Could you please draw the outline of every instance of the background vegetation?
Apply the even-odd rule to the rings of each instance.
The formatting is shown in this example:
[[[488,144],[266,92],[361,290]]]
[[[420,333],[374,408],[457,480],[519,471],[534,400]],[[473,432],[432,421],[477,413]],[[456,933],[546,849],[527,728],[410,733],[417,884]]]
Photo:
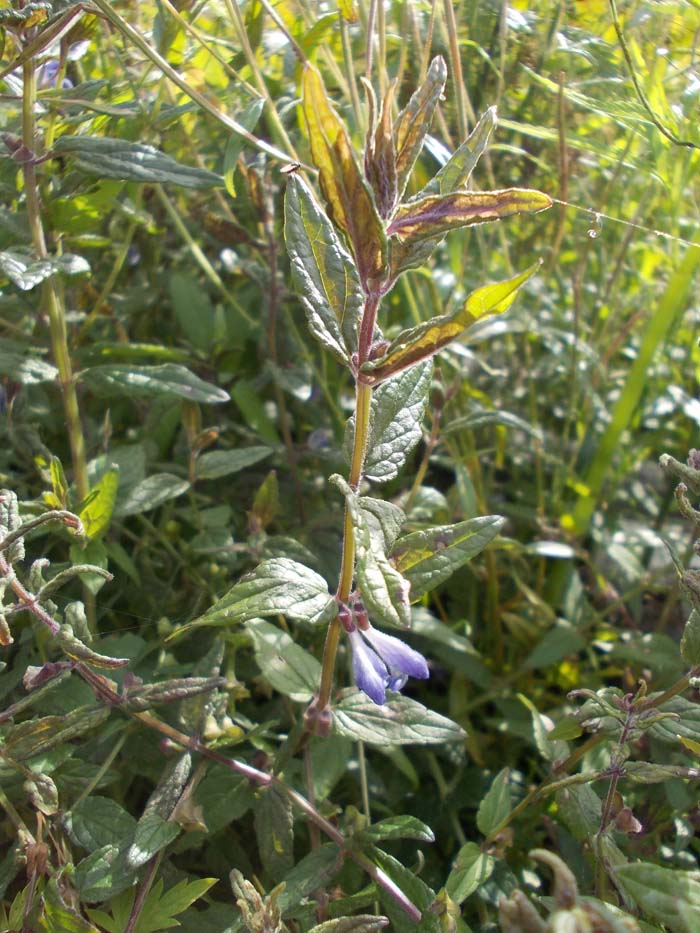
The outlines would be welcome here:
[[[694,597],[692,507],[658,466],[662,453],[685,463],[700,422],[697,394],[698,132],[700,10],[694,2],[461,3],[246,0],[0,4],[3,156],[0,166],[0,376],[2,383],[0,478],[6,489],[0,504],[3,615],[0,731],[2,929],[158,932],[179,922],[183,931],[374,930],[389,921],[393,930],[589,930],[700,929],[697,771],[700,719],[690,686],[700,660],[694,614],[679,645]],[[499,538],[414,607],[411,643],[430,659],[431,677],[405,689],[432,714],[412,728],[374,727],[304,740],[302,717],[314,688],[325,630],[281,616],[263,622],[198,627],[168,641],[265,558],[291,558],[335,584],[339,567],[344,505],[327,477],[347,472],[341,446],[353,402],[353,379],[312,339],[292,283],[283,234],[284,165],[312,163],[299,103],[302,60],[314,62],[359,151],[369,121],[362,76],[381,94],[392,80],[402,108],[439,53],[448,64],[447,87],[410,185],[419,191],[490,106],[498,109],[498,126],[471,182],[477,189],[537,188],[558,199],[550,211],[452,232],[423,266],[404,275],[384,303],[382,327],[387,335],[458,307],[472,290],[544,261],[506,316],[483,322],[438,355],[420,442],[402,472],[376,493],[404,507],[410,530],[493,514],[505,517]],[[696,460],[675,475],[700,494]],[[335,686],[352,684],[344,645]]]

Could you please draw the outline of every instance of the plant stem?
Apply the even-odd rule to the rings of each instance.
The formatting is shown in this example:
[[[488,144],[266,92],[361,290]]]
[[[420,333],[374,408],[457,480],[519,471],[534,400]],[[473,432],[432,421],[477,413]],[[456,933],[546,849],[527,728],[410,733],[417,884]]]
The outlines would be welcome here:
[[[361,365],[369,359],[380,298],[377,293],[370,293],[366,300],[359,332],[355,411],[355,425],[350,472],[348,482],[354,493],[360,488],[369,432],[372,392],[371,386],[362,380]],[[328,705],[332,686],[336,655],[342,627],[337,616],[329,625],[324,648],[318,700],[318,708],[321,712]],[[351,516],[346,505],[345,513],[341,568],[336,596],[338,604],[346,603],[350,595],[354,575],[355,555],[355,543]]]
[[[68,343],[65,310],[61,294],[54,276],[50,276],[42,283],[43,304],[48,313],[51,345],[59,376],[78,502],[84,500],[89,492],[84,441]],[[36,88],[35,62],[31,59],[23,64],[23,142],[27,155],[23,169],[28,221],[36,257],[42,261],[48,258],[45,235],[42,222],[34,153],[36,126],[35,122]]]

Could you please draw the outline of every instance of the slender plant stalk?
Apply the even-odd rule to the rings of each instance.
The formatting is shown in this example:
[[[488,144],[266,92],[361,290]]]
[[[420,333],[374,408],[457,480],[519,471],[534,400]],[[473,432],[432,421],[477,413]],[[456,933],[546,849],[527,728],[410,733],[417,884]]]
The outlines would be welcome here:
[[[68,342],[65,310],[61,292],[54,276],[49,276],[42,285],[43,305],[48,313],[51,345],[58,372],[78,501],[84,500],[89,493],[84,440]],[[42,220],[34,155],[36,131],[35,113],[36,99],[36,74],[34,60],[27,60],[23,66],[23,142],[27,155],[23,168],[28,220],[34,249],[37,258],[43,260],[49,258]]]
[[[355,425],[350,471],[348,483],[354,492],[358,491],[361,483],[369,430],[372,392],[371,386],[358,377],[356,384]],[[329,624],[323,653],[321,679],[317,704],[318,710],[323,711],[329,703],[336,655],[342,627],[337,617]],[[352,587],[355,562],[355,543],[351,517],[347,505],[345,511],[341,567],[336,599],[339,605],[347,603]],[[369,358],[380,299],[378,294],[371,293],[366,300],[360,326],[357,371]]]

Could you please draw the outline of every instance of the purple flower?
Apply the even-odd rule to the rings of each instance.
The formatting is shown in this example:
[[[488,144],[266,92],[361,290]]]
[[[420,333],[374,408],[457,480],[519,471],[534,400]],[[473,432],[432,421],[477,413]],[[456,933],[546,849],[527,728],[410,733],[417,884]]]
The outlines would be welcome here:
[[[426,659],[399,639],[373,629],[369,623],[366,629],[355,628],[348,633],[351,643],[353,655],[353,670],[356,684],[375,704],[382,705],[386,700],[386,689],[398,691],[404,686],[409,676],[421,679],[430,677]]]

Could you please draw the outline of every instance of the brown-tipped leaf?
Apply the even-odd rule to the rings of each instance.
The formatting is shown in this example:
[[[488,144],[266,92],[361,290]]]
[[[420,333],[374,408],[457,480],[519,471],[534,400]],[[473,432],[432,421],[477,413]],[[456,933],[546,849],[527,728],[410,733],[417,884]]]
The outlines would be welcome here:
[[[430,128],[436,106],[444,90],[447,74],[446,64],[442,56],[436,56],[431,63],[424,82],[412,96],[396,121],[395,134],[396,166],[399,198],[403,193],[410,173],[422,148],[426,136]]]
[[[319,171],[320,185],[329,206],[329,212],[333,221],[346,235],[353,251],[362,283],[366,291],[383,278],[386,261],[386,237],[369,188],[361,174],[345,127],[328,100],[323,82],[316,68],[306,65],[302,79],[303,96],[302,107],[307,124],[312,158]]]
[[[511,279],[479,288],[468,297],[462,306],[452,313],[440,316],[404,331],[391,343],[386,353],[379,360],[366,362],[362,367],[362,372],[371,384],[380,383],[392,375],[433,355],[453,341],[467,328],[483,317],[504,312],[510,307],[520,287],[532,276],[539,266],[539,262]]]
[[[452,229],[496,220],[524,212],[535,213],[549,208],[553,202],[545,193],[532,189],[513,188],[486,192],[455,192],[445,195],[432,195],[400,207],[386,232],[404,242],[440,237]]]

